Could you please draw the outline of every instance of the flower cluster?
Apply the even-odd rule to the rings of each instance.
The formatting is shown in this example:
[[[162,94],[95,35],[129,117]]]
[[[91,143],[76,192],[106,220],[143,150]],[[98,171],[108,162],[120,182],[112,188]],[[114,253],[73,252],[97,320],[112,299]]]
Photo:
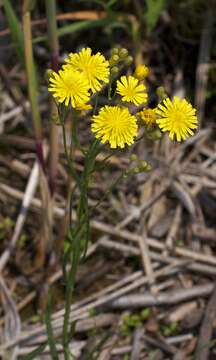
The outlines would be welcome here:
[[[149,74],[149,68],[145,65],[141,64],[136,67],[132,75],[121,75],[120,79],[116,79],[117,74],[123,72],[127,66],[131,64],[132,58],[126,49],[113,49],[109,61],[100,53],[92,54],[91,48],[84,48],[78,53],[70,53],[61,69],[58,73],[52,72],[49,81],[49,90],[57,101],[67,107],[71,106],[77,111],[83,111],[92,109],[90,102],[95,99],[95,94],[107,88],[109,93],[107,104],[98,110],[98,113],[92,116],[91,130],[102,143],[108,142],[111,148],[123,148],[134,143],[138,134],[138,125],[142,126],[147,129],[159,129],[163,132],[168,132],[170,139],[179,141],[184,140],[189,136],[193,135],[198,125],[196,111],[188,101],[176,97],[172,100],[165,96],[161,100],[156,107],[152,109],[147,107],[148,97],[146,79]]]

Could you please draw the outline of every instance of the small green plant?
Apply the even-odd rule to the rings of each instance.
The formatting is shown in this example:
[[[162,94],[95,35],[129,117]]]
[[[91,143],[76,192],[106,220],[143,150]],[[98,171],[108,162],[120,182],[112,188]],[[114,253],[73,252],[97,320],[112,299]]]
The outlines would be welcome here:
[[[176,335],[178,332],[178,323],[176,322],[172,322],[172,323],[165,325],[164,324],[161,328],[161,332],[164,337],[167,337]]]
[[[151,314],[151,310],[148,308],[144,309],[141,312],[137,313],[129,314],[125,314],[122,319],[121,330],[121,332],[123,336],[127,336],[135,329],[144,325],[144,322],[149,318]]]
[[[7,217],[5,217],[0,223],[0,240],[4,240],[7,236],[9,232],[13,229],[14,225],[15,225],[13,220],[11,218]]]

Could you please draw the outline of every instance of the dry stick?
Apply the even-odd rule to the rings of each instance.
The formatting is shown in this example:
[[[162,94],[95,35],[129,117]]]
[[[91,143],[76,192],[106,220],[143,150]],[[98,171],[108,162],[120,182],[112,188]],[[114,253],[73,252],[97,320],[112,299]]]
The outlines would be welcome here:
[[[204,16],[204,22],[201,37],[196,74],[195,105],[197,109],[197,113],[199,121],[199,125],[201,128],[203,118],[206,98],[206,91],[208,79],[208,75],[210,64],[209,66],[210,54],[211,48],[213,35],[212,35],[214,20],[214,1],[209,1],[207,8],[206,14]]]
[[[166,238],[165,242],[167,250],[171,250],[173,247],[174,243],[178,230],[178,229],[180,225],[181,220],[182,208],[180,204],[179,204],[176,209],[175,212],[171,226]],[[164,255],[166,255],[167,251],[166,252],[165,250]]]
[[[145,229],[144,219],[143,221],[143,229],[142,234],[139,238],[138,244],[141,252],[141,256],[144,269],[145,272],[147,277],[148,277],[150,286],[153,293],[157,290],[156,289],[153,285],[155,281],[153,268],[149,252],[149,248],[148,244],[146,240],[147,236]]]
[[[112,355],[112,351],[114,347],[118,340],[118,335],[114,333],[105,343],[102,348],[100,353],[97,358],[99,360],[108,360],[110,359]]]
[[[117,322],[119,318],[119,316],[115,314],[111,313],[108,313],[104,314],[100,314],[96,316],[93,318],[89,318],[78,320],[75,325],[75,332],[79,334],[80,333],[87,332],[93,329],[96,330],[96,329],[105,328],[112,325],[116,325]],[[32,346],[32,345],[45,342],[47,338],[47,335],[45,331],[40,333],[39,333],[34,336],[30,337],[24,341],[24,345],[22,340],[20,344],[22,346]],[[59,326],[54,329],[55,333],[55,337],[57,338],[61,335],[62,331],[61,330],[61,326]]]
[[[33,290],[23,299],[17,304],[17,310],[19,311],[23,309],[26,306],[38,295],[37,292],[38,291]],[[50,286],[60,279],[63,276],[63,272],[61,268],[60,270],[59,270],[49,277],[47,281]],[[98,246],[98,244],[92,244],[88,249],[86,254],[86,258],[87,258],[93,254],[97,248]],[[0,326],[4,323],[4,319],[0,319]],[[67,270],[69,270],[69,266],[68,265]]]
[[[75,359],[78,359],[81,354],[81,352],[86,345],[86,341],[71,341],[70,345],[71,351]],[[38,344],[36,344],[36,345],[24,347],[20,347],[18,350],[18,354],[17,355],[23,359],[23,356],[26,356],[36,348]],[[39,358],[45,360],[49,360],[51,359],[50,354],[50,349],[47,345],[43,351],[43,357],[41,357]],[[57,350],[59,354],[63,353],[63,348],[61,344],[56,344]],[[4,352],[0,348],[0,356],[2,356]],[[37,359],[39,359],[38,356]],[[11,358],[8,359],[11,360]],[[47,354],[47,358],[46,356]]]
[[[7,112],[2,114],[0,117],[0,125],[1,125],[5,122],[9,120],[22,113],[23,111],[23,107],[21,106],[19,106]]]
[[[138,248],[134,246],[122,244],[117,241],[113,241],[107,238],[108,237],[104,237],[99,240],[99,245],[112,249],[126,253],[126,255],[133,255],[140,256],[140,252]],[[187,269],[200,274],[215,276],[216,274],[216,270],[215,266],[211,266],[198,263],[191,263],[189,262],[186,267],[186,269]],[[174,261],[178,261],[178,259],[174,257],[166,256],[160,254],[152,251],[151,250],[149,254],[152,260],[157,261],[164,264],[170,264],[174,262]]]
[[[187,190],[187,188],[182,184],[178,181],[173,181],[172,185],[172,189],[175,194],[187,210],[191,216],[192,220],[195,220],[196,216],[196,210],[192,197]]]
[[[90,11],[77,11],[60,14],[57,15],[56,18],[58,21],[73,20],[97,20],[105,18],[107,16],[106,12],[102,11],[92,11],[88,10]],[[47,20],[46,18],[42,18],[40,19],[32,20],[31,22],[31,26],[34,27],[40,25],[42,26],[47,24]],[[10,30],[11,29],[7,28],[5,29],[0,31],[0,37],[10,34]]]
[[[134,290],[148,283],[148,278],[143,276],[132,283],[110,294],[103,296],[92,302],[86,305],[81,308],[74,311],[72,305],[71,307],[70,322],[77,320],[82,316],[89,317],[89,311],[96,308],[106,304],[117,298],[122,295]],[[183,266],[185,262],[179,262],[179,261],[171,265],[166,266],[163,268],[155,272],[155,277],[160,278],[168,275],[178,270],[176,267]],[[46,330],[44,324],[35,329],[29,331],[25,333],[21,334],[19,341],[27,341],[30,337],[35,336],[42,333],[46,333]],[[64,310],[60,312],[61,314],[59,319],[52,321],[52,325],[53,329],[60,328],[62,327]],[[4,349],[12,345],[14,342],[10,342],[1,347],[0,350]]]
[[[133,340],[131,355],[130,359],[133,360],[139,360],[141,357],[142,346],[143,338],[142,340],[144,333],[144,329],[142,328],[137,328],[134,333]]]
[[[5,313],[5,325],[5,341],[10,341],[18,338],[20,334],[21,328],[21,324],[19,316],[17,312],[15,303],[11,296],[10,292],[7,287],[2,277],[0,275],[0,284],[2,303]],[[3,353],[3,358],[7,359],[16,360],[17,358],[17,354],[19,347],[20,346],[15,345],[15,346],[7,350]]]
[[[143,203],[140,207],[136,209],[136,211],[128,215],[128,216],[115,228],[119,230],[121,229],[130,223],[132,220],[137,219],[141,216],[142,212],[143,212],[149,208],[154,205],[154,204],[166,191],[169,187],[170,186],[170,182],[169,182],[163,186],[159,192],[150,199]]]
[[[208,295],[213,291],[214,287],[213,283],[207,283],[209,284],[193,286],[192,288],[184,289],[176,289],[172,291],[163,292],[157,295],[150,294],[136,294],[124,296],[118,298],[107,305],[110,307],[113,309],[125,309],[129,308],[131,309],[147,307],[149,306],[174,305],[184,301],[188,301],[197,297],[204,297]]]
[[[92,228],[101,232],[118,237],[124,240],[133,242],[138,243],[140,235],[132,233],[129,231],[123,230],[119,230],[109,225],[99,221],[94,220],[90,223]],[[192,251],[184,247],[176,247],[173,249],[173,253],[178,256],[187,258],[204,263],[208,263],[212,265],[216,265],[216,257],[211,255],[201,253]],[[10,196],[20,200],[24,199],[23,198],[23,192],[16,190],[11,187],[4,184],[0,184],[0,189],[4,192]],[[161,251],[165,250],[165,244],[164,244],[157,240],[152,238],[147,238],[148,246]],[[56,217],[60,218],[64,217],[64,209],[56,207],[54,209],[54,213]],[[41,201],[38,199],[33,199],[32,204],[36,209],[41,209]],[[74,221],[76,217],[75,212],[72,212],[72,217]]]
[[[208,360],[209,358],[209,352],[211,345],[211,340],[213,329],[213,321],[215,320],[216,316],[216,284],[215,284],[213,293],[207,305],[203,321],[201,325],[197,346],[195,354],[195,360]]]
[[[11,253],[14,249],[16,245],[16,243],[21,233],[27,214],[29,207],[36,190],[38,184],[39,176],[39,165],[37,161],[34,164],[28,181],[24,195],[21,207],[16,223],[13,235],[8,248],[4,251],[0,258],[0,273],[1,273],[6,264],[9,259]]]

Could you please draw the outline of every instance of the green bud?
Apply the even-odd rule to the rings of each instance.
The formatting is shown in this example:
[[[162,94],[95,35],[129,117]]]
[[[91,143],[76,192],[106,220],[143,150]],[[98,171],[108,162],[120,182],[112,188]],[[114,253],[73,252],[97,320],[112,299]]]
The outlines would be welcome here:
[[[121,48],[119,51],[119,57],[122,59],[126,58],[128,55],[128,50],[125,48]]]
[[[51,69],[47,69],[45,73],[46,80],[49,81],[52,76],[53,76],[53,70]]]
[[[132,171],[135,175],[136,174],[140,173],[140,168],[138,167],[136,167],[132,169]]]
[[[117,75],[119,72],[119,68],[116,66],[115,66],[111,68],[111,72],[113,75]]]
[[[111,51],[111,55],[113,56],[114,55],[118,55],[119,53],[119,48],[113,48]]]
[[[133,62],[133,57],[132,56],[128,56],[127,58],[126,56],[125,63],[127,65],[131,65]]]
[[[160,130],[159,129],[155,129],[151,131],[150,130],[147,134],[146,132],[146,137],[151,140],[156,140],[154,141],[159,140],[160,140],[162,136],[162,134]]]
[[[132,154],[130,158],[131,161],[136,161],[137,159],[137,155],[136,154]]]
[[[157,88],[156,92],[160,101],[164,100],[167,96],[167,95],[163,86],[161,86]]]
[[[117,64],[119,60],[119,56],[118,55],[115,55],[111,56],[111,57],[109,61],[110,65],[112,66]]]
[[[140,161],[139,166],[140,173],[141,172],[146,172],[151,170],[151,165],[146,162],[147,161]]]

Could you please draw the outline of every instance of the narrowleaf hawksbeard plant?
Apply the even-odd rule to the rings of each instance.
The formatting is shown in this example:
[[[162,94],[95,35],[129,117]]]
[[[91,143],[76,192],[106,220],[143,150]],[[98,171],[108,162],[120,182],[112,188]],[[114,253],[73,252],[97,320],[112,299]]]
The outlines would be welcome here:
[[[68,221],[63,259],[65,279],[65,308],[63,332],[63,344],[65,359],[69,359],[69,317],[76,272],[80,261],[87,250],[90,233],[90,220],[93,210],[88,203],[88,193],[90,180],[97,167],[97,156],[106,148],[107,153],[111,149],[109,157],[119,148],[123,149],[132,146],[135,142],[140,141],[146,136],[154,140],[154,136],[148,136],[157,132],[157,139],[161,137],[163,133],[167,132],[171,140],[182,141],[193,135],[197,128],[198,122],[196,115],[196,111],[186,99],[181,99],[176,96],[172,99],[166,96],[158,96],[158,103],[152,109],[148,105],[148,92],[147,77],[149,73],[148,67],[142,63],[131,70],[133,58],[129,55],[127,50],[122,48],[114,48],[108,60],[100,52],[94,54],[90,48],[85,48],[77,53],[70,53],[61,69],[57,72],[49,72],[49,84],[48,89],[54,98],[57,105],[59,118],[56,123],[62,127],[64,147],[68,168],[68,174],[75,184],[74,188],[69,190],[67,199],[70,219],[72,214],[71,206],[75,190],[79,194],[75,221]],[[136,172],[150,170],[150,166],[144,160],[138,161],[135,157],[131,158],[129,168],[123,170],[121,176],[113,182],[107,193],[126,175]],[[81,145],[80,136],[77,125],[79,121],[85,121],[85,117],[91,121],[89,128],[89,143],[85,148]],[[74,151],[77,147],[82,153],[84,161],[83,170],[81,174],[74,165]],[[66,133],[65,123],[69,113],[71,113],[71,130],[69,134]],[[104,106],[98,106],[100,91],[106,100]],[[66,265],[71,264],[68,271]],[[135,167],[132,161],[136,161]]]

